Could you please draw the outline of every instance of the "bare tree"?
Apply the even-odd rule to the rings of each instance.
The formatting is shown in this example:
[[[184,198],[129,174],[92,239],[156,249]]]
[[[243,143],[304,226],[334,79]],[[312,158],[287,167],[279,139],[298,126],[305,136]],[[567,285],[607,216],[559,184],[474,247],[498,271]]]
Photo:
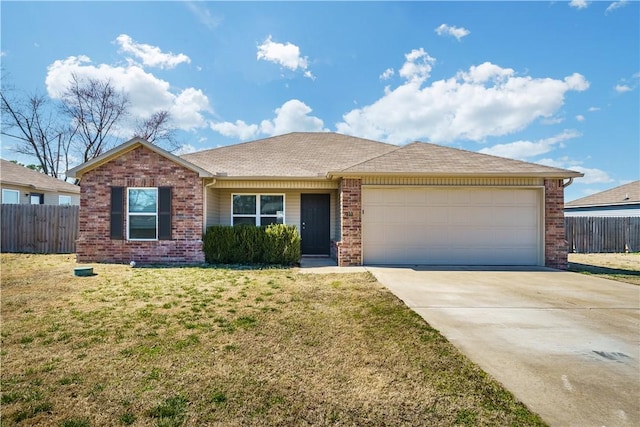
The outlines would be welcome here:
[[[129,98],[125,93],[116,89],[109,80],[104,80],[89,78],[82,78],[73,73],[70,85],[62,95],[62,110],[70,118],[74,132],[75,149],[79,151],[84,162],[99,156],[113,145],[118,138],[117,132],[117,126],[124,117],[128,115]]]
[[[43,173],[61,179],[68,167],[70,145],[72,136],[72,130],[62,128],[54,116],[46,97],[37,93],[30,95],[24,99],[10,99],[5,91],[1,91],[0,96],[1,125],[0,134],[16,139],[18,142],[14,149],[18,153],[27,155],[37,158],[37,165]]]
[[[177,145],[174,139],[175,128],[172,128],[170,124],[170,113],[166,110],[162,110],[152,114],[148,118],[137,121],[133,136],[145,139],[146,140],[151,143],[157,144],[162,141],[165,142],[170,150],[177,148]]]
[[[61,178],[70,165],[71,160],[85,162],[101,155],[121,140],[121,134],[128,125],[125,120],[129,113],[129,99],[126,93],[116,89],[110,80],[85,78],[72,74],[68,88],[62,93],[60,105],[52,105],[52,101],[46,96],[37,94],[21,99],[8,97],[6,89],[0,90],[1,123],[0,134],[15,138],[18,142],[15,151],[36,158],[41,171],[51,176]],[[136,122],[134,136],[142,137],[152,143],[164,142],[172,149],[178,148],[173,138],[174,130],[171,126],[169,112],[163,110]]]

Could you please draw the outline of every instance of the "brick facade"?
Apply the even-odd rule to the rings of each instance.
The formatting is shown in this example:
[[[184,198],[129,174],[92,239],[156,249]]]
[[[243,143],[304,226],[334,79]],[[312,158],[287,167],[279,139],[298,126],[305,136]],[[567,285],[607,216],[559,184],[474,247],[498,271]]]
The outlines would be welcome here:
[[[562,179],[545,179],[544,183],[545,189],[545,198],[544,202],[545,210],[545,266],[560,269],[568,269],[568,245],[565,237],[564,220],[564,188]]]
[[[341,241],[337,243],[337,260],[339,266],[353,266],[362,265],[362,239],[361,216],[362,209],[361,205],[362,199],[361,179],[350,179],[346,178],[341,180],[340,189],[340,213]]]
[[[133,260],[139,263],[204,263],[204,254],[202,248],[203,214],[203,183],[198,174],[144,147],[139,147],[85,173],[81,180],[81,204],[79,218],[80,233],[76,245],[77,258],[79,262],[104,262],[127,263]],[[133,187],[172,187],[172,227],[171,240],[143,241],[110,240],[110,186]],[[124,219],[126,231],[127,217],[125,213]]]

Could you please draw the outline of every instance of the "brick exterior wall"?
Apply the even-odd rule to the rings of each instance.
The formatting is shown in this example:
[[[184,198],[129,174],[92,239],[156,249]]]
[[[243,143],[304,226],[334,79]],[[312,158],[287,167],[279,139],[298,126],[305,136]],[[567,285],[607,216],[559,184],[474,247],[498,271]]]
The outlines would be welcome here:
[[[545,198],[544,202],[545,206],[545,266],[558,269],[568,269],[568,245],[565,238],[564,221],[564,193],[563,180],[559,179],[545,179],[544,183],[545,189]]]
[[[81,180],[81,200],[79,218],[80,235],[76,243],[77,262],[99,262],[128,263],[133,260],[139,263],[204,263],[204,255],[202,247],[203,213],[203,184],[198,174],[144,147],[138,147],[84,174]],[[133,187],[172,187],[172,240],[146,241],[126,241],[127,217],[125,213],[125,240],[110,240],[110,186]]]
[[[361,216],[362,209],[361,202],[361,179],[342,179],[340,186],[340,203],[341,241],[337,243],[337,260],[339,266],[353,266],[362,265],[362,239]]]

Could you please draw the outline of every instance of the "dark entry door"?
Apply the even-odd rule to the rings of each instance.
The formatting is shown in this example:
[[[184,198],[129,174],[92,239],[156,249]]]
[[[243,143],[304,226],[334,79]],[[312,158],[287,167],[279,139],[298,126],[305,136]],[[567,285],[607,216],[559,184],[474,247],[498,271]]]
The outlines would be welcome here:
[[[301,250],[303,255],[329,255],[330,251],[330,194],[301,194]]]

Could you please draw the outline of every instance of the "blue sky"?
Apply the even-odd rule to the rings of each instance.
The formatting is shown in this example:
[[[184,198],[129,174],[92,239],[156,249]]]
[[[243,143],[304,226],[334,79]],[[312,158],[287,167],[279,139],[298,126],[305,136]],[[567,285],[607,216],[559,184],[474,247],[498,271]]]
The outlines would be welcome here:
[[[94,2],[1,2],[2,83],[31,94],[35,89],[55,99],[65,88],[72,72],[85,76],[107,78],[130,94],[132,118],[143,117],[163,108],[171,111],[183,152],[217,147],[294,131],[335,131],[401,145],[418,140],[582,171],[586,175],[565,190],[567,201],[640,178],[640,118],[639,2],[572,1],[568,2]],[[11,151],[12,140],[3,138],[1,158],[28,161]]]

